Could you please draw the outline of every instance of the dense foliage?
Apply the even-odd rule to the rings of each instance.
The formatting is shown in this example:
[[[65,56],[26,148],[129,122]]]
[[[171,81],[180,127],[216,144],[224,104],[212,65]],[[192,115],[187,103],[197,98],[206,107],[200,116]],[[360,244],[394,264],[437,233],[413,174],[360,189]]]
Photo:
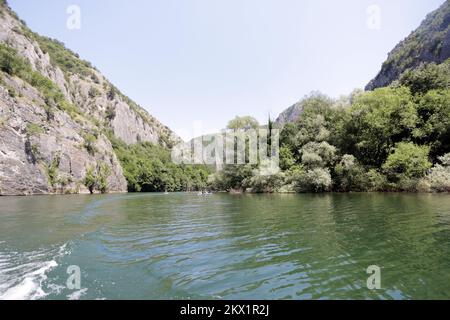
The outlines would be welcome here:
[[[260,192],[313,192],[338,191],[449,191],[450,181],[450,74],[447,62],[440,65],[431,64],[422,66],[416,70],[406,72],[391,86],[366,92],[356,91],[346,99],[335,101],[321,94],[314,94],[307,97],[302,101],[303,111],[299,119],[284,126],[280,135],[280,167],[283,171],[273,176],[260,176],[256,166],[228,166],[211,180],[214,186],[220,189]]]
[[[134,145],[127,145],[111,135],[110,139],[116,154],[121,163],[126,178],[128,183],[128,190],[131,192],[163,192],[204,190],[207,186],[208,177],[210,173],[208,167],[201,165],[176,165],[171,160],[171,155],[169,150],[160,146],[146,142],[142,142]]]

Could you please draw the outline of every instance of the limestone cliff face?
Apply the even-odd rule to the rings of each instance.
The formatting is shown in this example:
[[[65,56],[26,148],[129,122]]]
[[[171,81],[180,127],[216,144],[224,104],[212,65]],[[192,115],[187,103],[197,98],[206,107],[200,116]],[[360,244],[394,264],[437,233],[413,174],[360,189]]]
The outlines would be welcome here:
[[[275,122],[276,127],[278,128],[282,128],[285,124],[290,123],[297,121],[300,117],[303,111],[303,104],[301,100],[300,102],[296,103],[282,112],[278,117]]]
[[[321,105],[328,105],[348,103],[346,97],[335,101],[318,91],[314,91],[309,94],[305,96],[299,101],[293,105],[282,112],[278,117],[275,122],[275,126],[278,128],[282,128],[288,123],[293,123],[299,120],[304,112],[306,108],[315,108]]]
[[[55,112],[51,121],[47,121],[46,111],[43,106],[44,102],[37,91],[19,79],[11,78],[2,79],[10,89],[0,88],[0,117],[2,121],[0,129],[0,191],[2,195],[22,195],[56,193],[85,193],[89,192],[83,182],[90,167],[95,171],[100,170],[100,165],[107,164],[110,173],[106,176],[107,182],[107,190],[111,192],[126,192],[126,182],[119,164],[108,139],[100,134],[95,143],[95,152],[89,152],[84,146],[85,142],[82,132],[94,128],[87,122],[77,123],[71,119],[69,115],[64,112]],[[20,92],[21,96],[11,97],[9,90]]]
[[[128,144],[145,141],[167,146],[179,140],[173,133],[139,106],[124,95],[87,62],[80,60],[76,54],[65,48],[61,43],[35,34],[24,25],[4,2],[0,0],[0,45],[5,51],[11,48],[18,59],[22,59],[29,68],[28,73],[41,76],[51,81],[45,84],[23,74],[15,74],[6,70],[0,70],[0,195],[19,195],[61,193],[86,193],[90,191],[117,192],[127,192],[127,183],[108,137],[113,135]],[[52,90],[50,95],[48,87]]]

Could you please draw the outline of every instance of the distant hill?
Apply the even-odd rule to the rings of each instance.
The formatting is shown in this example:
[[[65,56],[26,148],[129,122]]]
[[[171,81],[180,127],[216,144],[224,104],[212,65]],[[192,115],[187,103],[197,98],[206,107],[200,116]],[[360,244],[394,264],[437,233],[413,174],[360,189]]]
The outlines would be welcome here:
[[[450,57],[450,0],[448,0],[438,8],[438,9],[427,15],[426,19],[422,22],[418,29],[412,32],[407,38],[402,41],[389,53],[388,58],[383,64],[381,70],[377,76],[366,86],[366,90],[371,90],[389,85],[395,80],[399,78],[401,74],[408,70],[416,68],[422,64],[434,62],[438,64],[443,62]]]

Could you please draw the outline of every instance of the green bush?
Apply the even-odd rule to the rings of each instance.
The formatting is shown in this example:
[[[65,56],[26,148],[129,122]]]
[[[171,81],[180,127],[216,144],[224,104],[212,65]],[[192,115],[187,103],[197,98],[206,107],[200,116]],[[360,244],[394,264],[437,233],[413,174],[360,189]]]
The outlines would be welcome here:
[[[84,141],[83,145],[90,155],[96,155],[94,154],[98,151],[97,150],[95,146],[97,139],[97,137],[92,134],[88,133],[89,134],[84,135]]]
[[[361,164],[376,167],[380,167],[385,161],[392,147],[397,143],[411,138],[419,119],[418,118],[414,100],[408,88],[382,88],[371,92],[367,92],[358,96],[354,103],[348,111],[347,117],[338,125],[342,127],[340,142],[342,140],[342,145],[340,149],[345,153],[354,155]]]
[[[210,171],[206,166],[200,165],[177,165],[172,162],[171,158],[170,151],[160,146],[145,142],[138,143],[134,145],[127,145],[120,140],[110,135],[110,139],[116,154],[121,164],[128,183],[128,190],[131,192],[152,192],[204,190],[207,186]]]
[[[6,45],[7,44],[0,43],[0,70],[10,75],[19,75],[27,66],[25,62],[22,58],[18,56],[16,50]]]
[[[114,120],[114,119],[116,116],[116,111],[114,106],[110,105],[109,104],[106,110],[106,119],[108,119],[110,121]]]
[[[72,118],[81,113],[78,109],[67,101],[64,95],[58,87],[50,80],[37,71],[33,71],[30,64],[24,59],[18,55],[16,50],[4,44],[0,44],[0,69],[12,76],[17,76],[37,89],[42,95],[49,109],[55,106],[62,110],[67,112]]]
[[[247,188],[251,186],[250,179],[252,178],[255,167],[254,165],[247,164],[245,165],[226,165],[220,173],[220,177],[221,184],[220,189],[225,190],[239,190],[243,191]]]
[[[295,165],[295,160],[294,156],[292,152],[289,148],[285,146],[281,146],[280,149],[279,153],[280,161],[280,168],[283,170],[287,170],[291,168],[291,167]]]
[[[450,153],[438,158],[441,164],[436,164],[430,171],[426,179],[429,184],[432,191],[439,192],[450,192]]]
[[[94,192],[96,184],[97,179],[96,181],[95,168],[92,166],[86,170],[86,174],[84,180],[84,185],[87,187],[91,194]]]
[[[411,190],[414,183],[425,175],[427,171],[432,165],[429,161],[428,158],[430,148],[427,146],[419,146],[412,143],[398,143],[394,149],[394,153],[390,154],[382,168],[390,181],[397,184],[398,188],[402,190]]]
[[[430,146],[430,155],[432,160],[437,160],[437,156],[450,152],[450,90],[433,90],[422,96],[417,105],[417,109],[419,117],[419,124],[417,130],[417,136],[416,141],[421,144],[426,144]]]
[[[234,130],[234,131],[241,130],[245,130],[254,129],[254,130],[258,129],[260,125],[259,125],[258,121],[254,118],[249,116],[245,116],[241,117],[237,116],[234,119],[229,121],[227,127],[227,129]]]
[[[108,179],[111,174],[111,168],[106,164],[98,161],[96,164],[91,166],[87,168],[85,177],[83,183],[87,187],[91,194],[97,190],[101,193],[107,193],[108,189]]]
[[[58,170],[60,163],[60,155],[56,154],[50,165],[47,166],[47,175],[50,185],[54,187],[57,184],[58,180]]]
[[[92,73],[91,77],[91,81],[92,80],[95,82],[93,83],[100,84],[100,80],[96,74],[94,73]]]
[[[108,100],[113,100],[115,99],[117,90],[116,89],[114,86],[110,86],[109,91],[108,89],[107,96]]]
[[[268,175],[264,175],[254,174],[254,176],[250,178],[249,185],[253,193],[271,193],[278,192],[284,184],[285,176],[283,172],[278,174]]]
[[[10,87],[9,89],[8,87],[8,92],[11,98],[15,98],[17,94],[15,90],[15,89]]]
[[[335,166],[336,182],[336,189],[339,191],[367,191],[369,187],[368,177],[363,167],[359,164],[354,156],[350,155],[344,155],[339,163]]]
[[[89,90],[88,94],[91,99],[95,98],[100,95],[100,91],[95,87],[91,87]]]
[[[28,123],[27,126],[27,135],[30,136],[41,134],[43,134],[45,131],[41,126],[34,123]]]
[[[27,28],[26,32],[28,36],[37,41],[40,47],[44,52],[44,53],[48,53],[52,62],[53,63],[61,68],[64,72],[69,73],[78,74],[87,77],[92,77],[93,73],[91,69],[92,65],[88,62],[80,59],[78,55],[69,49],[65,47],[63,43],[57,40],[44,37],[32,32]]]
[[[111,170],[109,166],[105,164],[99,163],[97,165],[98,175],[98,179],[97,183],[99,191],[102,193],[106,193],[108,190],[108,179],[111,174]]]
[[[296,190],[300,192],[324,192],[331,191],[332,185],[332,180],[331,175],[329,169],[325,168],[315,168],[306,171],[303,175],[298,176],[294,183]]]
[[[450,89],[450,59],[445,63],[438,65],[434,63],[426,64],[421,65],[419,68],[412,70],[408,70],[404,73],[402,75],[399,80],[399,84],[410,88],[413,94],[426,94],[428,91],[436,89]]]
[[[310,168],[321,167],[326,166],[334,161],[336,152],[336,147],[332,146],[327,142],[323,141],[319,143],[317,142],[310,142],[303,146],[301,150],[301,160],[304,165]]]
[[[369,191],[386,191],[388,184],[387,178],[381,173],[375,169],[370,169],[367,173],[368,192]]]

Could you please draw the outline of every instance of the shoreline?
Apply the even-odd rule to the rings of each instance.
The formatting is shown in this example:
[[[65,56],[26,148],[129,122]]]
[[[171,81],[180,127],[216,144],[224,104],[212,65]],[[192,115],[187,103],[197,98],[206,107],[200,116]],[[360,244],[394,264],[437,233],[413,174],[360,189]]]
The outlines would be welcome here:
[[[315,195],[338,194],[412,194],[431,194],[435,195],[439,194],[446,195],[450,195],[450,192],[419,192],[397,191],[367,191],[357,192],[355,191],[345,192],[332,191],[326,192],[265,192],[255,193],[257,192],[238,192],[218,191],[211,194],[215,194],[246,195]],[[32,194],[0,195],[0,199],[3,198],[27,198],[31,197],[52,196],[89,196],[108,195],[143,194],[160,194],[165,195],[178,194],[189,194],[187,193],[197,194],[198,191],[182,191],[170,192],[166,194],[163,192],[118,192],[98,193],[50,193]]]

